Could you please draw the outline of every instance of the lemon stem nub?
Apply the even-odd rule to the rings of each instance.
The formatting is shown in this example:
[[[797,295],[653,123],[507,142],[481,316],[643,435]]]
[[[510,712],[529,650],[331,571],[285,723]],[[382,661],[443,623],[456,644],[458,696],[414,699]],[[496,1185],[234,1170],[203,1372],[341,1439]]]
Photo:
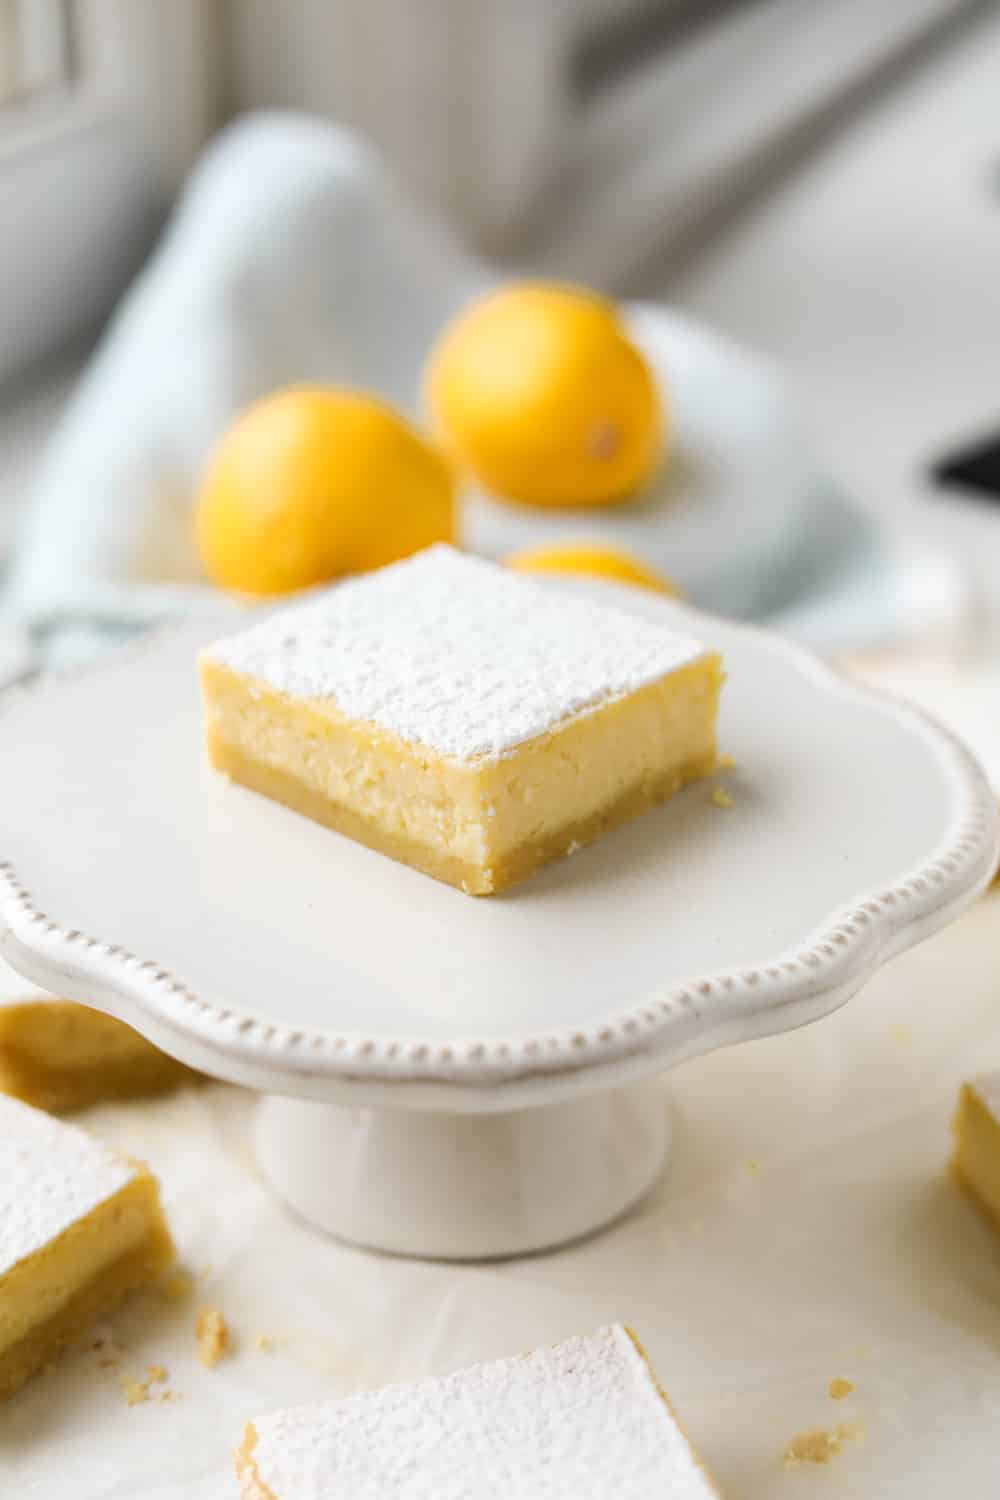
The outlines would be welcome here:
[[[598,459],[607,460],[614,458],[620,446],[621,440],[620,429],[614,424],[610,422],[604,422],[595,426],[592,433],[589,447],[591,456]]]

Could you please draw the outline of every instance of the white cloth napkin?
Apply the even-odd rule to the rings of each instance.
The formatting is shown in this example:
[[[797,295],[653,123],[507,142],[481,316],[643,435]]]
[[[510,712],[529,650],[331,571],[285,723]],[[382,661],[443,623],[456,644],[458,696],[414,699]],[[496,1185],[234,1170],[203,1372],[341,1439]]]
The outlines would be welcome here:
[[[199,607],[212,599],[191,544],[191,508],[201,464],[211,443],[241,406],[292,381],[348,382],[375,390],[417,415],[421,365],[435,335],[454,310],[493,281],[496,274],[442,239],[396,192],[375,156],[358,138],[331,124],[293,115],[267,113],[235,125],[218,138],[195,171],[160,247],[124,301],[50,446],[9,579],[4,608],[8,625],[27,632],[38,660],[50,663],[84,655],[153,621]],[[900,574],[884,538],[834,491],[803,443],[782,382],[764,363],[658,306],[627,309],[637,336],[662,372],[677,426],[678,460],[664,476],[671,495],[616,519],[538,516],[527,526],[481,495],[466,508],[470,545],[501,552],[512,526],[519,542],[548,539],[559,526],[625,541],[660,565],[703,605],[780,622],[824,649],[847,647],[899,632],[903,614]]]

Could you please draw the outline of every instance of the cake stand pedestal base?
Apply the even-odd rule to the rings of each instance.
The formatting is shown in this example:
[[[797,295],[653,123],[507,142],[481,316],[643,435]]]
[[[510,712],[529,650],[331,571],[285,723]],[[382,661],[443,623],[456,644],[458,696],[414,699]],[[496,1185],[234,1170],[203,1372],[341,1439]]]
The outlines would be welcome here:
[[[650,1189],[662,1169],[671,1139],[668,1106],[662,1085],[646,1082],[560,1102],[491,1115],[345,1106],[271,1095],[261,1099],[257,1122],[257,1156],[263,1171],[279,1195],[304,1219],[341,1240],[380,1251],[409,1256],[469,1260],[517,1255],[552,1248],[597,1230],[620,1216]]]

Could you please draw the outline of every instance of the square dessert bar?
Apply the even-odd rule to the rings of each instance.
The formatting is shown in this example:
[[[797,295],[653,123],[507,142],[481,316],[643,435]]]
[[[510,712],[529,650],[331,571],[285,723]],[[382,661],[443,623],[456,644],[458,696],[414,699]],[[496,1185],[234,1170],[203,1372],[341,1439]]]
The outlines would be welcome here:
[[[159,1050],[124,1023],[88,1007],[52,997],[21,978],[0,959],[0,1091],[47,1110],[57,1112],[75,1110],[106,1100],[139,1097],[163,1092],[198,1076]]]
[[[154,1278],[173,1257],[173,1246],[161,1212],[156,1181],[144,1167],[111,1153],[79,1129],[12,1099],[0,1097],[0,1398],[9,1394],[96,1321],[107,1314],[131,1289]]]
[[[406,864],[478,896],[497,892],[710,772],[716,764],[715,722],[722,675],[719,657],[698,642],[616,608],[561,592],[440,545],[412,558],[324,592],[204,651],[199,662],[212,764],[235,780]]]
[[[955,1147],[952,1162],[953,1175],[978,1202],[1000,1231],[1000,1071],[963,1084],[953,1125]]]
[[[249,1424],[237,1457],[243,1500],[423,1500],[513,1500],[609,1500],[718,1500],[718,1492],[685,1436],[633,1335],[617,1326],[518,1358],[477,1366],[449,1376],[273,1414]]]

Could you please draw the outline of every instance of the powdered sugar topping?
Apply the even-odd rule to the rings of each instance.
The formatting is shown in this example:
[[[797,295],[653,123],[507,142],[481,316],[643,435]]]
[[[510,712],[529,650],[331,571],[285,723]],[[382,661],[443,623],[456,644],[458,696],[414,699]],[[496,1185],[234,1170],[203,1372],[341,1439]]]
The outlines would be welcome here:
[[[25,1258],[33,1254],[126,1185],[134,1173],[133,1167],[90,1138],[83,1130],[57,1120],[18,1101],[0,1095],[0,1277]]]
[[[547,1500],[638,1500],[715,1500],[717,1492],[659,1392],[646,1363],[623,1327],[613,1327],[522,1357],[482,1365],[440,1379],[395,1387],[337,1402],[276,1413],[256,1421],[257,1444],[253,1456],[257,1476],[274,1500],[331,1500],[335,1494],[362,1500],[499,1500],[544,1495]],[[255,1495],[255,1485],[246,1483],[244,1494]]]
[[[459,759],[494,758],[548,731],[565,718],[654,681],[705,654],[703,645],[618,609],[545,588],[537,582],[441,545],[370,575],[344,583],[209,648],[205,655],[293,697],[330,700],[348,717],[378,725],[408,741]]]

